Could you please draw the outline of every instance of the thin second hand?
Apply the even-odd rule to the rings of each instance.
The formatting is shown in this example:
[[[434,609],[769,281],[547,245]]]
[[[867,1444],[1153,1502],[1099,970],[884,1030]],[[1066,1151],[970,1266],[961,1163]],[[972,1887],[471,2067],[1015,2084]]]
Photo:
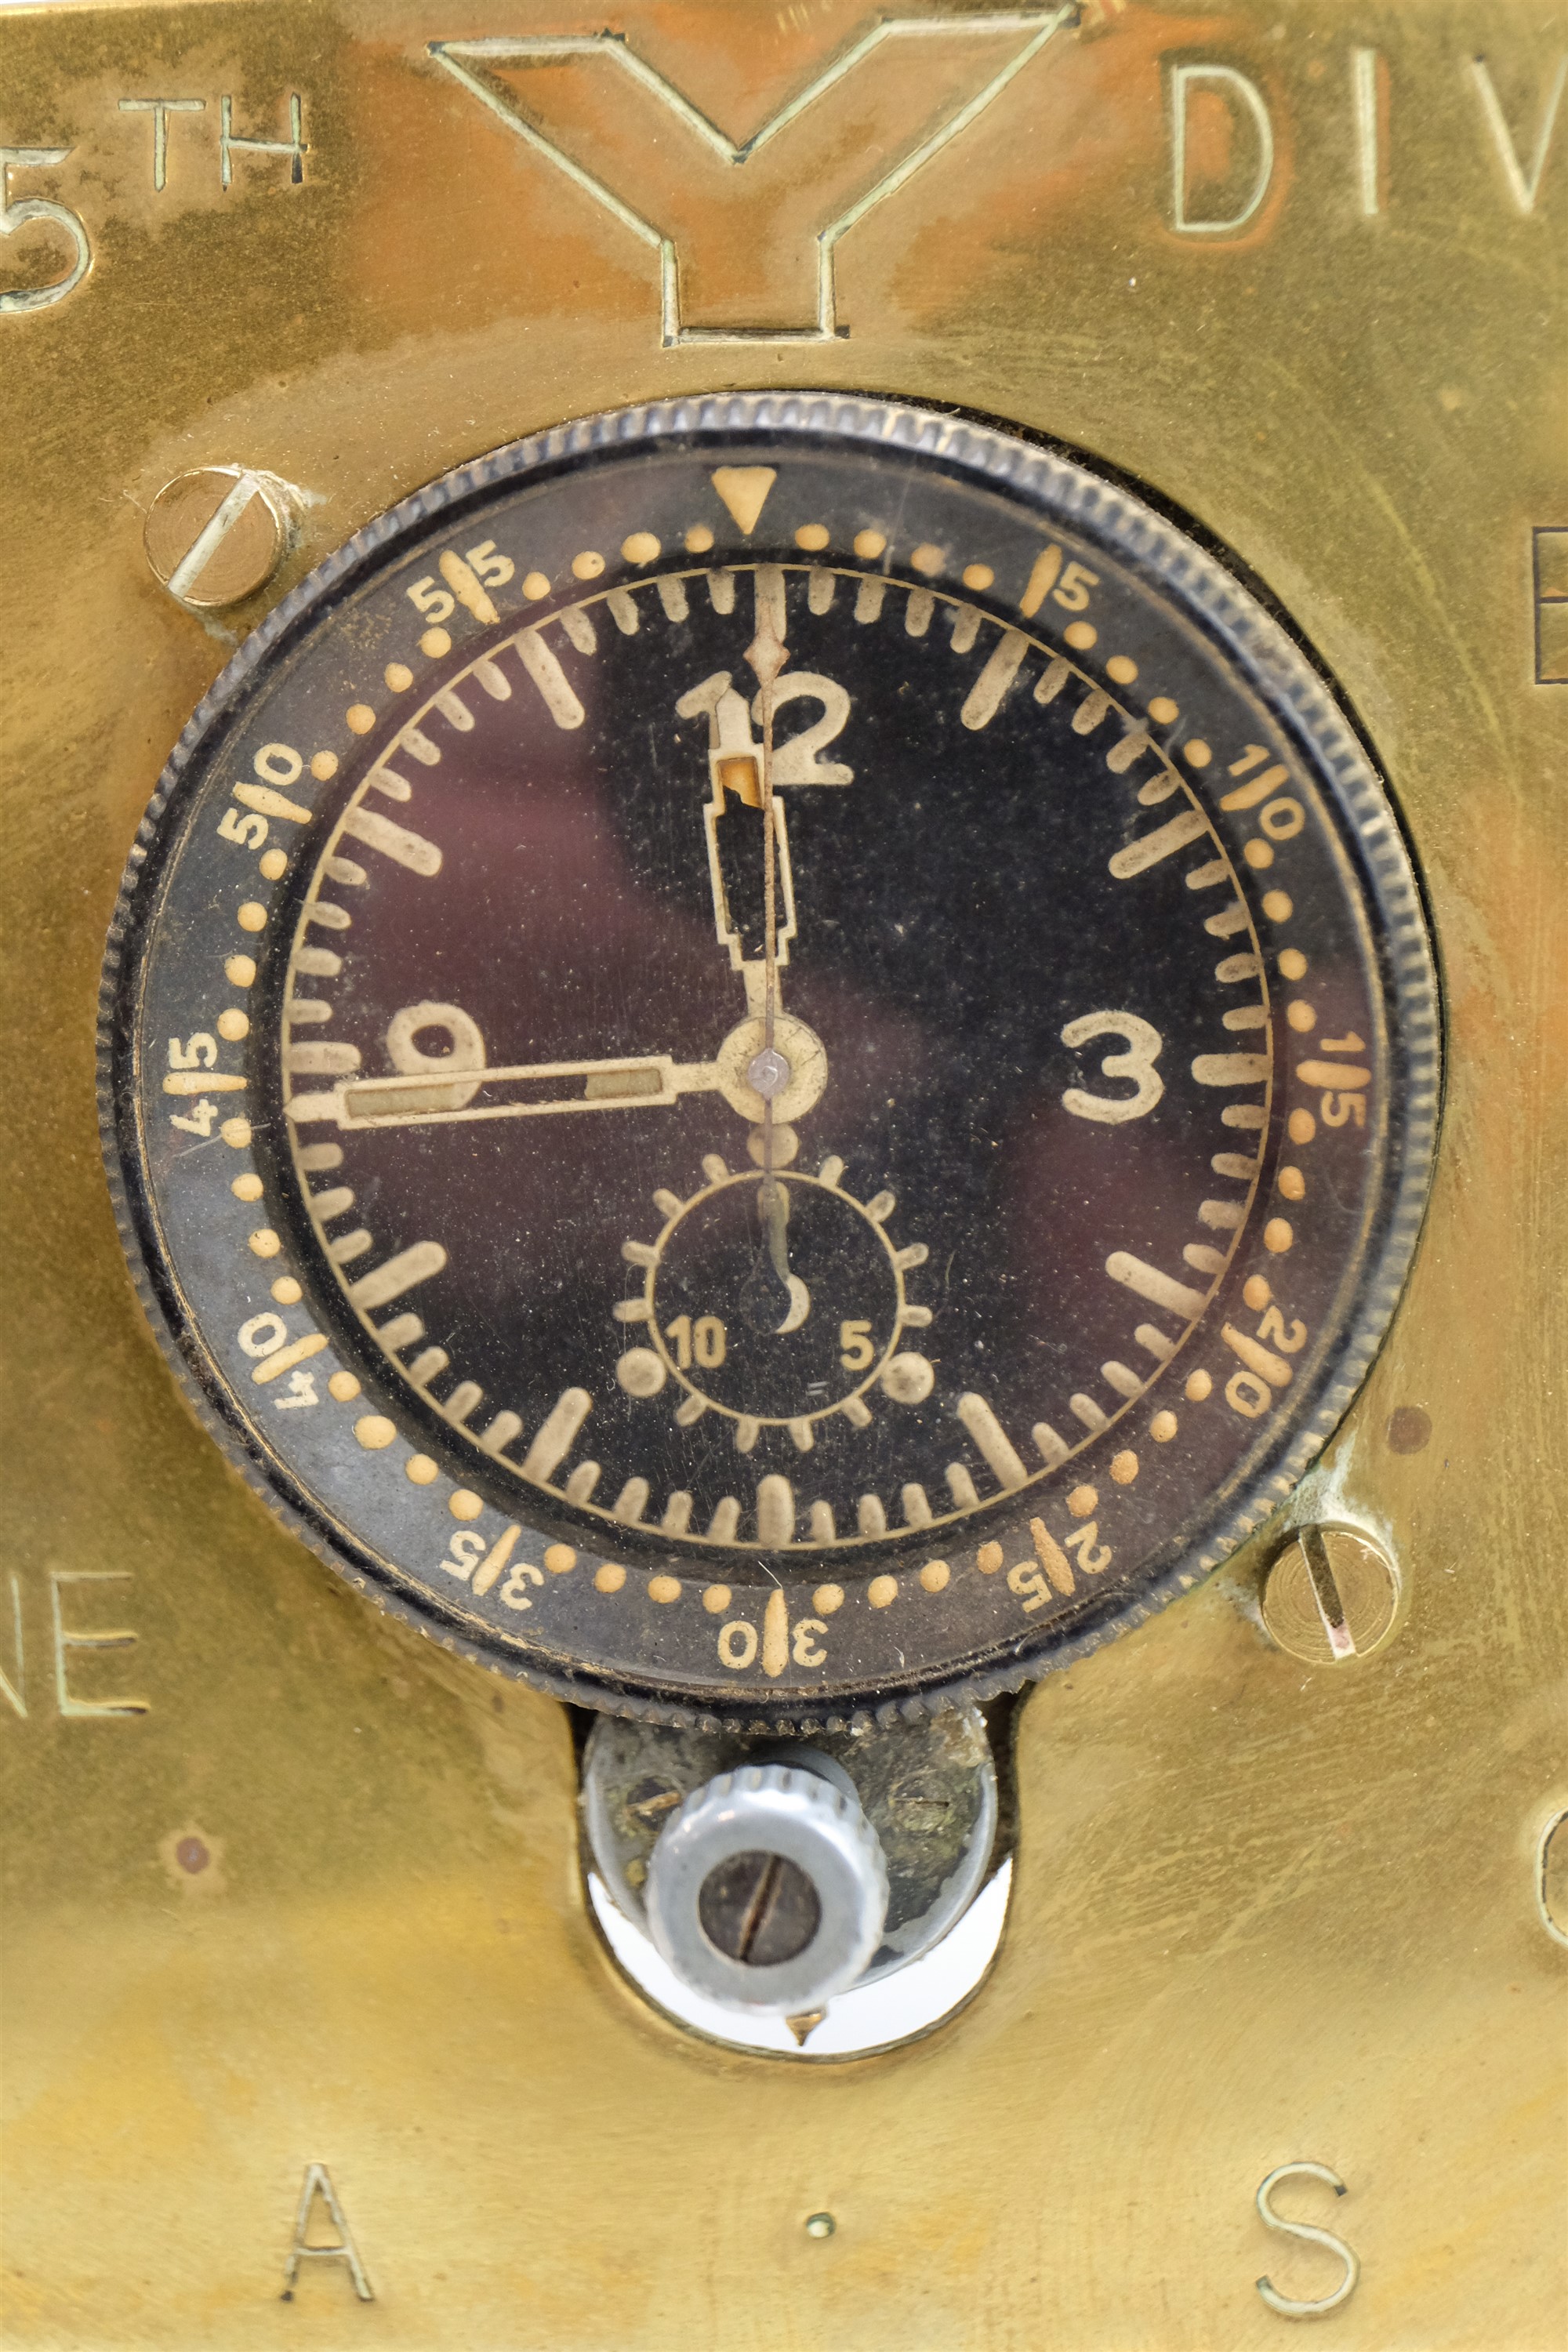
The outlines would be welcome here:
[[[763,727],[762,793],[764,835],[764,1052],[772,1053],[775,1041],[777,1007],[776,843],[772,768],[773,728],[773,680],[768,677],[763,684]],[[774,1132],[774,1097],[771,1088],[764,1099],[763,1137],[764,1192],[772,1225],[776,1185],[773,1171]]]
[[[788,655],[775,634],[760,635],[748,656],[761,683],[763,737],[761,769],[761,793],[764,838],[764,999],[763,1051],[771,1054],[774,1045],[778,1003],[777,970],[777,852],[772,768],[773,758],[775,681]],[[787,1279],[788,1268],[782,1200],[774,1169],[774,1097],[771,1087],[763,1101],[763,1198],[772,1263],[780,1279]]]

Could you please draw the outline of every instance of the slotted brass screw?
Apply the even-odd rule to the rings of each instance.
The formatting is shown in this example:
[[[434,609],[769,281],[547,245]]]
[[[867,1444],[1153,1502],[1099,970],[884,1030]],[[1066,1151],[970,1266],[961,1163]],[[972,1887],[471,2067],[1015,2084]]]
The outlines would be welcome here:
[[[1276,1643],[1292,1656],[1315,1666],[1335,1666],[1368,1654],[1384,1642],[1393,1627],[1399,1600],[1399,1575],[1389,1555],[1363,1535],[1343,1528],[1311,1527],[1300,1529],[1273,1561],[1262,1591],[1261,1608],[1265,1627]]]
[[[271,490],[256,473],[238,467],[205,467],[174,477],[157,495],[148,513],[144,531],[144,548],[153,574],[183,603],[197,609],[213,609],[237,603],[261,587],[275,571],[287,545],[286,520]]]

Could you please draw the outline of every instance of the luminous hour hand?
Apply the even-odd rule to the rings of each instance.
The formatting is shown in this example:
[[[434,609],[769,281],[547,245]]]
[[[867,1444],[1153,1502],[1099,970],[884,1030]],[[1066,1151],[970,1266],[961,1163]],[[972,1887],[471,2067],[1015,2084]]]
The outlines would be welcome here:
[[[669,1106],[685,1094],[721,1089],[724,1081],[720,1063],[682,1064],[666,1055],[464,1069],[458,1076],[448,1067],[347,1080],[328,1094],[293,1098],[289,1110],[295,1120],[331,1118],[342,1128],[353,1129],[523,1118],[563,1113]]]
[[[663,1055],[488,1067],[479,1057],[454,1067],[455,1055],[432,1060],[432,1066],[380,1076],[346,1076],[329,1090],[293,1093],[286,1108],[296,1124],[330,1120],[349,1130],[526,1118],[571,1113],[670,1107],[686,1095],[717,1091],[741,1117],[754,1122],[763,1116],[764,1100],[749,1075],[761,1044],[761,1023],[748,1019],[729,1034],[711,1062],[683,1063]],[[793,1074],[780,1097],[789,1116],[798,1116],[819,1099],[826,1080],[826,1058],[820,1042],[805,1025],[781,1015],[777,1034]]]

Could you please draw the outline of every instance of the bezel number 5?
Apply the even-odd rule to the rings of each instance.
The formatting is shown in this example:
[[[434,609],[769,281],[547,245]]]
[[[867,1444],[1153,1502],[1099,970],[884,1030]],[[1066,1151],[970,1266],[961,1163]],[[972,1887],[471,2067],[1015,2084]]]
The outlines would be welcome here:
[[[433,624],[443,623],[451,616],[456,608],[454,597],[447,591],[437,586],[434,575],[426,575],[408,588],[405,593],[419,612]]]

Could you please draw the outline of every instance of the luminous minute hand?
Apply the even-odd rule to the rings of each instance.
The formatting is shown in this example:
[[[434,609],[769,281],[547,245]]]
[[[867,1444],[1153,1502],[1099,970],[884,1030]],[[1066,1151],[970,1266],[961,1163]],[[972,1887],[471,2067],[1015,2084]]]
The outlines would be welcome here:
[[[703,809],[716,934],[745,986],[748,1013],[763,1019],[770,992],[776,1012],[780,1002],[776,969],[788,961],[788,943],[796,929],[783,804],[772,797],[770,772],[764,810],[764,769],[771,769],[771,688],[764,707],[763,741],[755,740],[748,700],[733,685],[731,673],[721,670],[684,695],[677,707],[681,717],[708,717],[710,794]],[[775,877],[771,960],[764,865],[770,861]],[[759,857],[759,834],[766,846]]]

